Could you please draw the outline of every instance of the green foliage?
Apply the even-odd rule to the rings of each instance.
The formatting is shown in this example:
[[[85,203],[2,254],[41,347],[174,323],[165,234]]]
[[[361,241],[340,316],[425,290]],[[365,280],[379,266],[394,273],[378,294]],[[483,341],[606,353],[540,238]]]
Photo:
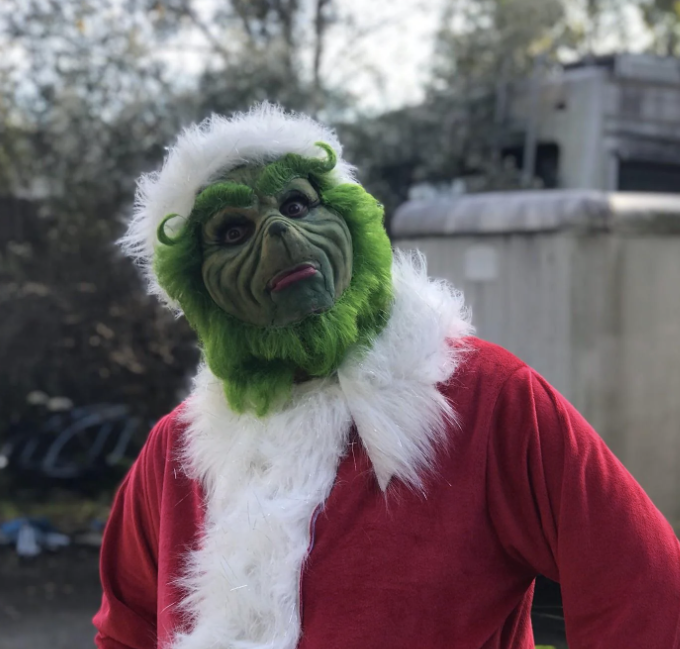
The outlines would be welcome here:
[[[364,185],[384,201],[388,215],[408,197],[408,188],[416,183],[449,184],[455,178],[464,178],[467,191],[502,191],[540,187],[539,179],[526,179],[503,153],[505,147],[522,147],[520,125],[507,121],[507,109],[514,96],[527,91],[526,82],[535,72],[538,78],[547,77],[563,63],[601,52],[601,42],[606,41],[624,48],[629,42],[625,11],[640,4],[635,0],[476,0],[445,0],[443,6],[424,103],[385,113],[373,119],[342,124],[339,129],[352,160],[358,165]]]
[[[561,49],[572,44],[570,27],[562,0],[486,0],[473,3],[451,3],[437,39],[432,81],[428,90],[428,100],[432,111],[440,115],[447,150],[442,152],[442,157],[452,159],[463,174],[483,176],[490,180],[499,175],[503,162],[500,156],[503,124],[503,103],[507,101],[512,85],[532,75],[537,59],[548,67],[556,63]],[[487,181],[485,189],[494,189],[493,184]]]
[[[640,7],[644,20],[650,31],[652,38],[652,51],[659,54],[669,56],[680,56],[680,3],[676,0],[651,0],[641,2]]]
[[[43,418],[25,399],[32,390],[69,398],[77,405],[106,401],[127,403],[136,414],[156,418],[171,409],[183,396],[198,356],[192,331],[148,297],[133,266],[116,251],[114,242],[123,232],[122,215],[130,212],[136,176],[159,166],[167,146],[183,125],[214,111],[246,110],[254,100],[267,98],[304,111],[316,101],[335,101],[317,78],[316,86],[302,70],[300,49],[316,31],[295,3],[219,3],[214,21],[208,23],[190,0],[143,4],[132,0],[103,0],[97,3],[68,0],[46,3],[39,0],[3,0],[0,9],[0,306],[13,317],[0,319],[0,350],[7,369],[0,378],[0,436],[8,423]],[[205,64],[198,72],[176,75],[169,63],[178,52],[184,57],[189,52]],[[184,46],[187,32],[204,34],[204,44],[195,50]]]
[[[201,269],[202,261],[200,221],[193,213],[178,235],[169,244],[157,247],[154,267],[160,283],[172,298],[180,304],[188,321],[198,334],[205,357],[213,373],[223,381],[225,393],[232,409],[238,412],[252,410],[262,417],[288,397],[295,379],[300,373],[314,377],[327,376],[337,369],[351,346],[367,344],[384,326],[391,298],[391,247],[383,226],[383,211],[374,198],[357,185],[335,185],[330,175],[335,156],[331,154],[326,162],[289,155],[267,166],[263,175],[269,189],[274,189],[282,179],[305,173],[320,190],[322,203],[345,218],[353,240],[353,277],[350,286],[329,311],[311,316],[296,324],[279,328],[262,328],[244,323],[228,315],[213,302],[204,286]]]
[[[484,0],[477,2],[445,1],[435,46],[431,74],[424,104],[394,111],[374,119],[341,125],[340,132],[353,160],[360,169],[362,182],[385,202],[388,215],[407,198],[409,186],[419,183],[449,183],[458,176],[470,179],[468,190],[500,190],[525,188],[519,173],[503,160],[500,152],[503,128],[500,99],[508,95],[511,85],[531,73],[535,57],[542,56],[548,68],[555,64],[562,49],[573,46],[576,39],[565,12],[562,0]]]
[[[454,0],[446,5],[444,19],[437,39],[433,73],[432,92],[439,89],[454,90],[462,85],[470,89],[482,82],[498,79],[501,74],[511,79],[525,74],[531,69],[533,57],[537,54],[556,56],[557,50],[563,43],[569,29],[562,0],[485,0],[479,2],[461,3]]]

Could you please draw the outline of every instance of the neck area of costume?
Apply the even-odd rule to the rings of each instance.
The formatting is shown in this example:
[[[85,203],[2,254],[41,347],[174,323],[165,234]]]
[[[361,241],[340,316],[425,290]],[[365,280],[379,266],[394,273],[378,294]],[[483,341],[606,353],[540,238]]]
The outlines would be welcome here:
[[[199,336],[206,360],[212,372],[222,380],[230,407],[237,412],[253,410],[261,417],[284,405],[296,380],[327,376],[334,373],[352,346],[370,346],[370,341],[386,325],[392,296],[391,274],[392,250],[383,226],[383,209],[359,184],[338,184],[331,173],[336,163],[335,152],[326,145],[319,145],[327,154],[326,160],[287,154],[267,164],[248,164],[225,172],[198,193],[192,210],[179,231],[168,236],[165,225],[178,215],[168,215],[159,228],[154,267],[160,285],[176,300]]]

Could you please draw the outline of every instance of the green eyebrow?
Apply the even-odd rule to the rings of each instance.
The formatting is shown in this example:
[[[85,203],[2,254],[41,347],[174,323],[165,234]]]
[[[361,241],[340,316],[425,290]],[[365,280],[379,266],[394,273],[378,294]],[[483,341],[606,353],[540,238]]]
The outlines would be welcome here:
[[[303,171],[291,164],[287,157],[266,166],[258,179],[256,184],[258,192],[266,196],[275,196],[281,193],[291,181],[297,178],[306,177]]]
[[[211,185],[198,194],[193,208],[191,214],[191,218],[203,222],[217,212],[227,207],[239,207],[243,208],[252,206],[255,197],[252,189],[246,185],[232,182],[221,182]]]
[[[335,167],[337,162],[337,156],[330,146],[322,142],[317,142],[316,146],[326,152],[327,156],[325,160],[317,158],[309,158],[293,153],[288,153],[277,160],[266,165],[257,181],[256,186],[258,192],[267,196],[274,196],[281,192],[291,181],[297,178],[321,178]]]

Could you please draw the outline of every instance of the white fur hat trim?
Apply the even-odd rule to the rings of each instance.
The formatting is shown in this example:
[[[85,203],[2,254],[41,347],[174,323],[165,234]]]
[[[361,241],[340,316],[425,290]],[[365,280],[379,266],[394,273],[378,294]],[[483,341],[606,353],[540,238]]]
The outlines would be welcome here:
[[[338,162],[333,174],[338,182],[356,183],[355,168],[342,159],[342,147],[334,131],[302,114],[287,113],[279,106],[265,102],[254,106],[248,113],[236,113],[230,118],[214,114],[199,124],[191,125],[180,134],[174,146],[170,148],[160,171],[142,175],[138,182],[133,215],[126,234],[119,242],[124,252],[135,260],[142,268],[148,282],[150,292],[157,295],[171,307],[178,308],[156,281],[152,266],[158,226],[169,213],[188,217],[192,210],[196,196],[200,189],[215,180],[219,175],[243,164],[269,162],[288,153],[294,153],[308,157],[325,158],[327,154],[315,144],[320,141],[329,144],[337,154]],[[171,235],[173,222],[169,220],[167,231]]]

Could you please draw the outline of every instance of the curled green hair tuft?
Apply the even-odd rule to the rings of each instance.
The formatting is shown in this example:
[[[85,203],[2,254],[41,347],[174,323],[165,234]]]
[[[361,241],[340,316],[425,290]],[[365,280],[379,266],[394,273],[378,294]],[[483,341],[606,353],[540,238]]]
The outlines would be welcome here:
[[[163,219],[159,225],[157,229],[157,238],[163,245],[168,246],[173,246],[179,243],[180,239],[179,237],[175,239],[171,237],[166,233],[165,228],[169,221],[175,218],[183,218],[180,214],[172,213],[167,215]]]

